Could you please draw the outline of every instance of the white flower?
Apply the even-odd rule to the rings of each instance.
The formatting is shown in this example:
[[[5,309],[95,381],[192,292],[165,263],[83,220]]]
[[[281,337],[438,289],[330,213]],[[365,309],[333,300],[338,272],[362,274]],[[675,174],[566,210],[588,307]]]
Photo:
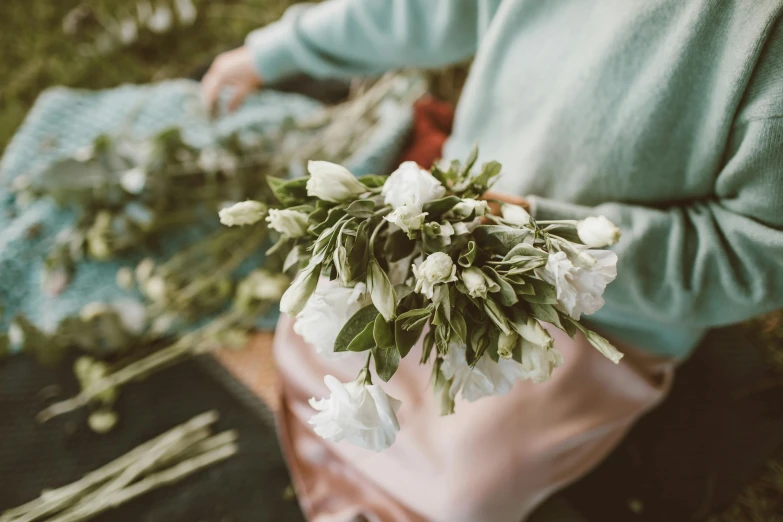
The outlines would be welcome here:
[[[415,291],[423,294],[432,300],[434,293],[434,286],[437,284],[457,281],[456,272],[456,266],[448,255],[443,252],[437,252],[430,255],[423,261],[418,266],[414,265],[413,270],[416,281]]]
[[[122,299],[112,303],[112,307],[117,314],[125,330],[129,333],[135,335],[140,335],[147,328],[147,315],[145,307],[141,302],[131,299]]]
[[[367,384],[361,380],[342,384],[334,376],[328,375],[323,380],[331,392],[330,398],[317,400],[311,397],[309,404],[318,411],[309,421],[317,435],[335,442],[345,440],[360,447],[378,452],[393,445],[400,427],[396,415],[401,403],[388,395],[377,385]]]
[[[219,211],[219,216],[221,223],[227,226],[239,226],[255,224],[263,218],[266,208],[262,203],[251,200],[240,202]]]
[[[311,175],[306,184],[307,195],[326,201],[336,203],[342,202],[368,192],[368,188],[355,178],[351,172],[343,166],[324,161],[308,161],[308,171]]]
[[[291,315],[295,315],[302,311],[306,305],[308,300],[315,290],[317,286],[321,268],[321,264],[311,264],[301,271],[299,273],[285,292],[281,298],[280,305],[281,312]]]
[[[137,40],[138,32],[138,26],[136,20],[131,17],[126,17],[119,23],[118,34],[119,39],[125,46],[130,45]]]
[[[427,213],[421,213],[420,208],[409,205],[404,205],[397,208],[391,213],[385,216],[386,220],[396,225],[405,232],[409,234],[413,231],[419,230],[424,223]]]
[[[508,334],[501,332],[500,331],[498,343],[498,355],[503,358],[509,359],[513,356],[513,352],[517,345],[519,335],[513,331]]]
[[[307,234],[308,224],[308,215],[304,212],[287,209],[270,209],[266,220],[269,224],[269,227],[286,236],[292,238],[302,237]]]
[[[442,361],[440,370],[447,379],[453,379],[449,392],[452,399],[460,392],[463,399],[471,402],[487,396],[502,395],[509,392],[516,381],[523,377],[523,370],[522,365],[512,359],[501,359],[496,363],[487,355],[482,356],[472,370],[466,360],[466,346],[459,343],[450,343],[449,348]]]
[[[489,213],[489,207],[487,201],[467,198],[468,199],[464,199],[450,210],[450,214],[459,218],[466,218],[475,212],[474,217],[481,217]]]
[[[347,288],[339,285],[337,280],[332,281],[322,280],[301,312],[297,313],[294,329],[305,341],[313,345],[318,353],[325,354],[333,353],[335,341],[342,328],[355,313],[369,302],[366,292],[366,286],[362,283],[357,284],[355,288]]]
[[[596,262],[589,268],[576,267],[563,251],[549,255],[546,266],[539,273],[541,278],[556,287],[556,297],[567,313],[575,320],[579,320],[582,314],[592,314],[599,310],[604,304],[602,296],[607,284],[615,279],[617,272],[617,256],[614,252],[603,250],[587,250],[584,254],[591,256]]]
[[[563,361],[562,356],[558,350],[551,346],[543,346],[532,343],[520,337],[522,359],[521,364],[523,373],[521,378],[530,380],[535,383],[542,383],[549,379],[554,369],[562,365]]]
[[[528,225],[530,222],[530,215],[523,207],[513,204],[505,203],[501,205],[501,213],[504,220],[513,225],[520,226]]]
[[[120,178],[120,185],[128,193],[136,195],[142,192],[146,184],[147,174],[141,167],[135,167],[123,173]]]
[[[255,299],[269,301],[278,301],[282,296],[291,283],[290,279],[284,274],[270,272],[265,270],[255,270],[241,283],[242,291],[247,293],[251,297]]]
[[[421,168],[413,160],[401,164],[397,170],[392,173],[386,181],[382,189],[382,194],[385,199],[385,203],[396,209],[405,205],[421,208],[423,204],[441,198],[445,195],[445,189],[439,181],[427,171]]]
[[[128,290],[132,289],[134,283],[134,279],[133,272],[129,267],[121,267],[116,274],[116,282],[119,287],[123,289]]]
[[[13,321],[9,327],[8,334],[9,348],[12,353],[17,353],[21,351],[24,345],[25,339],[25,335],[24,331],[17,321]]]
[[[499,285],[486,275],[481,269],[472,266],[462,271],[461,276],[470,296],[476,298],[485,298],[489,292],[496,292],[500,290]]]
[[[154,302],[164,302],[167,298],[168,292],[165,280],[160,276],[152,276],[141,284],[141,288],[143,292],[148,298]]]
[[[170,29],[172,25],[172,20],[173,18],[171,9],[168,6],[160,5],[155,8],[153,13],[146,21],[147,26],[153,33],[164,33]]]
[[[577,233],[581,241],[589,248],[600,248],[612,245],[619,240],[621,232],[617,226],[604,216],[589,217],[577,223]]]
[[[148,280],[151,276],[155,268],[155,262],[150,258],[144,258],[137,266],[135,271],[135,275],[137,282],[142,283]]]
[[[184,25],[191,25],[195,20],[197,16],[197,9],[191,0],[175,0],[174,3],[178,18]]]

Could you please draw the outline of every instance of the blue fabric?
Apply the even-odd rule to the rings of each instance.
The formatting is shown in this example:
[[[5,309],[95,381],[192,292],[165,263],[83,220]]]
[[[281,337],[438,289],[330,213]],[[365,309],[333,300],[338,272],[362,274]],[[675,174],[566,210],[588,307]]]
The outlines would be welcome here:
[[[116,271],[123,266],[134,267],[142,256],[141,252],[120,259],[104,262],[85,260],[78,265],[75,276],[63,293],[53,298],[43,292],[40,284],[44,257],[54,244],[58,233],[74,224],[75,212],[71,209],[61,209],[48,199],[38,200],[20,208],[8,188],[13,179],[31,170],[46,168],[60,159],[72,156],[77,149],[91,143],[99,135],[125,133],[136,139],[148,137],[173,126],[181,127],[185,142],[196,147],[207,146],[232,133],[259,133],[278,128],[289,119],[305,118],[322,108],[321,104],[304,96],[266,91],[250,96],[240,110],[212,122],[201,110],[197,81],[175,80],[151,85],[127,85],[103,91],[85,91],[54,87],[42,94],[7,148],[0,164],[0,331],[5,332],[16,314],[23,314],[45,332],[53,330],[62,318],[78,313],[85,304],[96,301],[111,303],[123,299],[140,297],[137,293],[126,291],[116,285]],[[397,105],[393,110],[382,111],[380,120],[366,144],[346,165],[356,174],[388,172],[391,162],[400,150],[412,122],[412,108]],[[164,246],[158,257],[162,259],[220,226],[215,216],[205,216],[204,221],[172,232],[161,242]],[[258,327],[272,329],[279,315],[276,309],[258,320]],[[243,267],[248,270],[263,259],[260,253]],[[40,226],[40,233],[31,236],[28,232],[32,226]]]

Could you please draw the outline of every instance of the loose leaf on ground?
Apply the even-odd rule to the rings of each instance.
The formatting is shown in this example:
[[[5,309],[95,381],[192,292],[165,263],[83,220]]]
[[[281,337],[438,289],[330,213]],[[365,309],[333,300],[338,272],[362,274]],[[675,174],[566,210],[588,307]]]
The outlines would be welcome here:
[[[339,352],[346,351],[348,347],[355,337],[362,333],[368,324],[374,324],[375,318],[379,313],[375,306],[370,304],[357,311],[345,324],[338,335],[335,342],[334,351]]]

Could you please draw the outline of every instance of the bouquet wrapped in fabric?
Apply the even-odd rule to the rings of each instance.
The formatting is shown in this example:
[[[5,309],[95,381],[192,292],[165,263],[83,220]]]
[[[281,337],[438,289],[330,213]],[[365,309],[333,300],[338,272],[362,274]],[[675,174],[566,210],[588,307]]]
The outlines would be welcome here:
[[[299,273],[281,299],[281,310],[296,317],[295,330],[324,354],[365,352],[366,364],[355,382],[342,383],[330,375],[324,379],[333,395],[310,403],[319,412],[310,420],[319,435],[336,441],[345,440],[379,452],[393,443],[400,427],[395,414],[401,404],[373,383],[370,368],[384,382],[392,378],[401,361],[423,336],[420,363],[432,365],[432,386],[443,415],[453,413],[456,394],[469,401],[508,392],[516,380],[546,381],[562,359],[542,321],[573,335],[578,332],[615,363],[623,356],[605,339],[580,324],[580,315],[594,313],[603,305],[602,292],[616,276],[616,254],[602,249],[618,239],[620,230],[603,216],[577,221],[536,222],[521,205],[501,204],[500,215],[492,215],[487,200],[480,199],[501,172],[500,164],[490,161],[474,171],[477,151],[463,164],[456,161],[427,170],[406,161],[390,176],[355,177],[343,166],[321,161],[309,161],[309,176],[290,180],[270,179],[271,188],[282,206],[270,209],[255,201],[245,201],[220,212],[225,225],[250,225],[264,219],[281,237],[268,254],[282,257],[284,269]]]

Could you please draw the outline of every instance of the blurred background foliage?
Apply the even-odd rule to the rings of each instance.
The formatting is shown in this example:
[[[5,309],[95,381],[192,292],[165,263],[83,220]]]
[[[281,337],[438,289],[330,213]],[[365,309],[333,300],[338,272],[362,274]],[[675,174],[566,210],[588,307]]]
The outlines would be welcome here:
[[[46,88],[57,85],[91,89],[112,87],[124,83],[142,83],[189,76],[209,63],[216,54],[241,44],[246,33],[280,17],[293,0],[92,0],[84,2],[73,0],[0,0],[0,149],[1,153],[39,94]],[[771,460],[763,474],[745,490],[723,516],[712,519],[721,522],[770,522],[783,520],[783,453]],[[751,322],[744,326],[763,348],[770,363],[783,379],[783,313],[778,312]],[[431,72],[432,89],[437,96],[456,102],[467,72],[467,65]],[[140,21],[146,14],[155,16],[155,22]],[[188,5],[195,8],[193,19],[187,14]]]

